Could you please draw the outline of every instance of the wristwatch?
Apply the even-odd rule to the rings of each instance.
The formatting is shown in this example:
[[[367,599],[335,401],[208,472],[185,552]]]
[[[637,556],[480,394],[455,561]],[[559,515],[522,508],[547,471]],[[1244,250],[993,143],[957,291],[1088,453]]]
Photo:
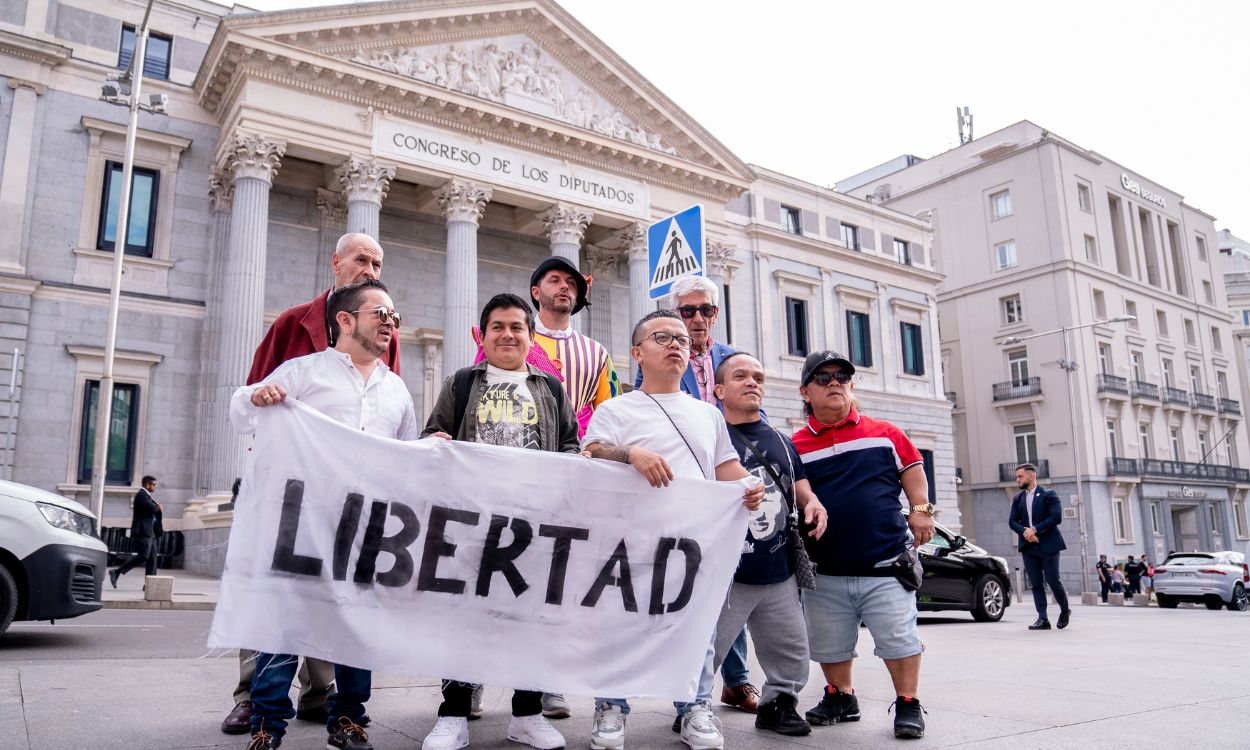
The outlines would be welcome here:
[[[916,513],[914,512],[924,513],[930,516],[934,516],[936,511],[936,506],[930,503],[919,505],[915,505],[911,506],[911,512]]]

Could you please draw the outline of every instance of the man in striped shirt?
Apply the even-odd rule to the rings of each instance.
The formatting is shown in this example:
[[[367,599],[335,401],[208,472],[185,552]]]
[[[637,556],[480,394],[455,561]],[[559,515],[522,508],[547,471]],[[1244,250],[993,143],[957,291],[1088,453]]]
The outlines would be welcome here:
[[[928,543],[935,531],[922,457],[898,426],[859,414],[852,397],[854,365],[842,355],[827,350],[809,354],[803,365],[800,391],[808,424],[794,433],[793,440],[812,488],[828,513],[827,532],[809,548],[817,570],[815,591],[805,592],[804,605],[812,661],[819,661],[828,684],[820,703],[805,715],[810,723],[820,725],[859,720],[860,714],[851,679],[860,621],[870,629],[875,645],[874,653],[884,660],[896,691],[894,730],[897,738],[916,738],[924,735],[925,726],[917,692],[923,646],[918,635],[916,596],[895,575],[895,564],[910,548]],[[910,515],[903,516],[899,495],[905,495],[911,507]]]

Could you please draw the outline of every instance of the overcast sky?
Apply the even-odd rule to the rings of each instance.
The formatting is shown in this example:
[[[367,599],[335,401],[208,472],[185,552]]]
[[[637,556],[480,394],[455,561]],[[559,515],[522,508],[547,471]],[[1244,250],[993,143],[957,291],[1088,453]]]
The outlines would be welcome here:
[[[560,0],[564,7],[743,160],[825,186],[903,153],[929,157],[959,144],[955,107],[970,106],[978,137],[1025,118],[1118,162],[1146,180],[1184,195],[1186,202],[1217,217],[1217,226],[1250,238],[1250,2],[1054,1],[1044,3],[785,0],[746,3],[733,0]],[[311,0],[252,0],[246,5],[267,9],[336,4]]]

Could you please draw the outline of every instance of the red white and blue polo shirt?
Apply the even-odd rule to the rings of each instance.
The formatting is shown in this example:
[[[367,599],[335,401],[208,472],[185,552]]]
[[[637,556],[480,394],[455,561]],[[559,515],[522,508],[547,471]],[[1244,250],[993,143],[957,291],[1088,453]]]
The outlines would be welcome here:
[[[924,462],[917,449],[902,431],[892,423],[860,415],[853,406],[847,417],[835,425],[826,425],[809,416],[807,425],[794,433],[793,440],[813,490],[828,511],[828,528],[823,537],[808,546],[819,573],[826,575],[891,575],[889,567],[875,568],[877,563],[895,559],[908,545],[908,529],[900,499],[902,491],[901,472]]]

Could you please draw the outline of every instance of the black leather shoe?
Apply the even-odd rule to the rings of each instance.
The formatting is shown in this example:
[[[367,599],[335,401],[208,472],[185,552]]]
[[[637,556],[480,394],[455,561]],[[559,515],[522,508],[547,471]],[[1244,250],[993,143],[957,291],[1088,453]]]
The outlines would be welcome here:
[[[1070,622],[1071,609],[1060,612],[1057,622],[1057,628],[1062,629],[1066,628]]]
[[[1051,629],[1051,625],[1049,621],[1045,619],[1039,618],[1037,621],[1028,627],[1029,630],[1047,630]]]
[[[794,695],[782,694],[773,700],[758,706],[755,724],[756,728],[768,730],[787,736],[805,736],[811,733],[811,725],[796,712],[797,700]]]
[[[246,700],[237,703],[220,725],[223,733],[235,735],[251,732],[251,719],[253,711],[252,701]]]
[[[108,574],[110,582],[113,588],[116,589],[118,585],[119,574],[119,570],[115,569],[109,571]]]

